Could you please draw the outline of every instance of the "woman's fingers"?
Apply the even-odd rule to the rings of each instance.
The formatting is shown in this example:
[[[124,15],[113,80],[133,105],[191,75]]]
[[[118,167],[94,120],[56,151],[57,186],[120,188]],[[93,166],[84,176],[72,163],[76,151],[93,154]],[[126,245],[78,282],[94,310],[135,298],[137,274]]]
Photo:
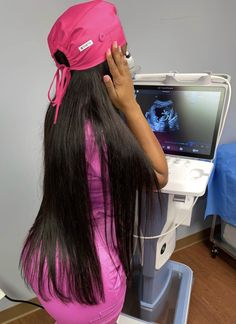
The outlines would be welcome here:
[[[117,66],[113,58],[113,56],[110,49],[107,52],[106,57],[107,55],[107,61],[109,68],[110,71],[112,76],[114,79],[118,78],[120,74]]]
[[[108,94],[112,101],[114,101],[115,100],[117,95],[112,81],[110,77],[111,76],[106,75],[103,77],[105,85],[107,89]]]
[[[118,42],[115,42],[112,47],[112,55],[115,63],[120,73],[123,74],[124,70],[124,63],[125,61],[124,56],[123,54],[120,45],[118,48],[117,43]]]
[[[127,68],[127,60],[125,59],[123,54],[121,48],[117,46],[117,42],[114,42],[112,48],[107,51],[107,60],[111,74],[112,74],[113,78],[118,78],[120,74],[122,76]]]
[[[124,56],[121,50],[117,45],[117,42],[115,42],[112,47],[112,49],[107,51],[107,60],[110,71],[112,78],[106,74],[104,77],[104,82],[107,89],[108,94],[114,106],[115,106],[122,111],[129,108],[130,104],[135,101],[134,95],[134,91],[133,82],[129,70],[127,61]]]

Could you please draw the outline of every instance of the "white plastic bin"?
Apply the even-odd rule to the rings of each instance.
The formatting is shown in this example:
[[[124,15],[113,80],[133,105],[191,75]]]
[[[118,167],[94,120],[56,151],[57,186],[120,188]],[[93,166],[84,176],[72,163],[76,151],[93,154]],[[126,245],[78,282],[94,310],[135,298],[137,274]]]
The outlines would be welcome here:
[[[226,242],[228,244],[236,250],[236,227],[221,220],[221,237],[222,241]]]

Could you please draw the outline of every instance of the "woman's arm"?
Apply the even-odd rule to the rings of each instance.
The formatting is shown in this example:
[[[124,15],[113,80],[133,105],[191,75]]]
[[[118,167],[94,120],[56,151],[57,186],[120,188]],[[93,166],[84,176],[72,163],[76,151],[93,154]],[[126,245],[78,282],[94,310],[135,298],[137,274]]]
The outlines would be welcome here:
[[[160,144],[147,122],[140,107],[135,99],[133,81],[129,71],[127,62],[120,48],[117,47],[117,43],[115,42],[111,50],[108,50],[107,55],[107,60],[113,80],[108,76],[104,76],[104,81],[109,95],[115,107],[116,107],[123,112],[126,118],[128,126],[151,162],[161,188],[165,186],[168,180],[168,169],[165,156]]]
[[[125,114],[128,126],[138,141],[140,145],[150,160],[152,164],[158,180],[159,184],[161,188],[167,184],[168,178],[168,171],[166,159],[164,153],[160,144],[150,127],[145,118],[140,107],[136,102],[136,106],[132,106],[134,108]]]

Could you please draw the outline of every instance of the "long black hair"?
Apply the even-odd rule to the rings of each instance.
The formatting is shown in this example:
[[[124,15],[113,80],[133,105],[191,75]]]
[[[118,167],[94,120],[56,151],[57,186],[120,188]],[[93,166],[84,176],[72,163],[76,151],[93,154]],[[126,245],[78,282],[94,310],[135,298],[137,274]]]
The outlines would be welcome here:
[[[39,294],[43,299],[47,300],[45,292],[45,269],[47,269],[47,283],[50,292],[54,293],[63,302],[77,301],[85,304],[97,304],[99,300],[104,299],[104,293],[101,275],[101,268],[94,240],[94,233],[95,229],[87,177],[87,169],[85,151],[85,136],[84,127],[87,120],[91,123],[96,143],[99,149],[103,187],[104,205],[104,218],[108,213],[114,222],[116,239],[112,242],[128,277],[131,269],[131,260],[133,249],[133,241],[136,197],[139,197],[139,210],[141,210],[141,196],[145,194],[146,211],[150,210],[151,199],[154,187],[158,189],[158,183],[151,164],[131,132],[121,117],[114,108],[107,93],[102,76],[108,73],[108,67],[106,62],[95,67],[84,71],[72,71],[72,76],[61,106],[56,125],[53,124],[55,108],[49,105],[46,114],[44,126],[44,174],[42,202],[36,219],[27,237],[21,254],[20,263],[22,274],[27,284],[31,286],[36,278]],[[70,65],[63,53],[59,51],[55,55],[56,60],[61,64]],[[106,210],[108,195],[108,187],[112,208],[108,211]],[[138,233],[142,216],[138,212]],[[67,291],[63,291],[64,278],[67,283]],[[109,177],[104,176],[107,168]],[[104,142],[106,147],[104,151]],[[57,261],[59,266],[57,270]]]

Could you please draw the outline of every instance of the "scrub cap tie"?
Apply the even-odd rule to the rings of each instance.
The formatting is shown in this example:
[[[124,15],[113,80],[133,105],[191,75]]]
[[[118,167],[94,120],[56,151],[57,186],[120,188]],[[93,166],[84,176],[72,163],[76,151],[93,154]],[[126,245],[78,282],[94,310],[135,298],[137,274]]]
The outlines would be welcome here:
[[[48,98],[52,106],[56,108],[56,110],[54,120],[54,124],[56,124],[57,119],[60,106],[61,106],[62,100],[64,96],[71,78],[70,68],[64,65],[60,65],[57,70],[55,74],[52,82],[49,89],[48,94]],[[51,89],[56,79],[56,91],[54,99],[51,99]]]

